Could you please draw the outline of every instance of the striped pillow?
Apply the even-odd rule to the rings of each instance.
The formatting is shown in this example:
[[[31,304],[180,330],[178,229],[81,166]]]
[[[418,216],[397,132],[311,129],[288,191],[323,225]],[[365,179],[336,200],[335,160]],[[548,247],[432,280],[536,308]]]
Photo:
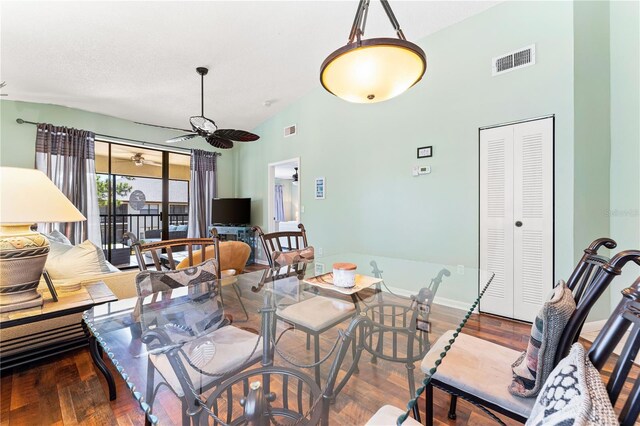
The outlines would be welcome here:
[[[571,291],[561,279],[553,293],[551,299],[544,304],[532,325],[531,335],[527,349],[512,365],[513,380],[509,387],[509,392],[514,395],[522,397],[532,397],[536,396],[553,368],[553,364],[560,338],[569,319],[576,308],[575,302]]]

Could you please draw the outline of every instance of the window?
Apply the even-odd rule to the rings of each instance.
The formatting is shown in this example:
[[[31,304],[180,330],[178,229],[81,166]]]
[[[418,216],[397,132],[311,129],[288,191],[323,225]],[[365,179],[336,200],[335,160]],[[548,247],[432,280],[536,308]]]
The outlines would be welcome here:
[[[160,212],[160,204],[155,204],[151,203],[153,204],[145,204],[145,206],[141,209],[140,209],[138,213],[141,214],[159,214]]]
[[[188,205],[186,204],[176,204],[172,203],[169,207],[169,214],[188,214]]]

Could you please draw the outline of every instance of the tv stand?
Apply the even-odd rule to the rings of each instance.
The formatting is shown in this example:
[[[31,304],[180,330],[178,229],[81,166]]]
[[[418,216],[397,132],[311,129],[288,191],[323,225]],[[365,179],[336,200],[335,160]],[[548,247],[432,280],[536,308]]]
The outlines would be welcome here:
[[[242,225],[234,226],[236,225],[216,224],[209,226],[208,231],[214,228],[216,229],[221,241],[240,241],[244,242],[250,246],[251,250],[247,265],[254,263],[255,259],[255,240],[254,233],[252,230],[252,226],[246,225]]]

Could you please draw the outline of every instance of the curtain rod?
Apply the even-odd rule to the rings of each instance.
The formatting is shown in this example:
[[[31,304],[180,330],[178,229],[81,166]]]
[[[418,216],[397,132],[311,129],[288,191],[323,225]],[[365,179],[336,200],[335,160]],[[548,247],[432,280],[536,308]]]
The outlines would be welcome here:
[[[162,148],[163,151],[178,153],[183,153],[188,152],[189,154],[192,150],[188,148],[174,147],[169,147],[151,142],[134,139],[120,137],[96,133],[95,132],[95,137],[111,139],[115,142],[130,146],[139,147],[144,147],[146,146]],[[38,125],[39,123],[34,122],[25,120],[17,117],[16,122],[19,124],[25,124]],[[219,152],[214,152],[214,155],[219,156],[223,155]]]

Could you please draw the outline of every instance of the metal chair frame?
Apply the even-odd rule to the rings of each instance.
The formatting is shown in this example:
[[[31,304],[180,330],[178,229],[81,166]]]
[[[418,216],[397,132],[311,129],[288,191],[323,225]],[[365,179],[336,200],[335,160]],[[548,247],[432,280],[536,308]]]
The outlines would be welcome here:
[[[415,368],[415,362],[421,360],[430,349],[430,344],[427,331],[422,330],[417,327],[419,317],[427,324],[433,300],[444,276],[450,276],[450,271],[444,268],[430,281],[428,286],[421,289],[417,295],[411,297],[411,301],[409,305],[390,302],[386,302],[382,292],[378,292],[377,301],[361,311],[371,319],[371,326],[364,329],[364,343],[363,348],[372,355],[372,362],[377,362],[377,357],[392,362],[404,363],[407,371],[410,398],[415,394],[415,378],[413,372]],[[398,356],[398,338],[402,336],[406,336],[407,346],[405,356]],[[386,354],[384,350],[384,341],[385,335],[390,336],[392,342],[391,355]],[[378,278],[382,278],[382,272],[375,261],[371,261],[372,273]],[[377,344],[375,349],[373,346],[373,338],[377,334]],[[416,340],[419,351],[414,352]],[[385,316],[390,316],[390,321],[385,321]]]
[[[301,231],[290,231],[276,232],[265,234],[259,226],[255,226],[253,230],[259,237],[270,267],[275,269],[272,253],[276,251],[299,250],[308,247],[306,232],[304,225],[300,223],[298,227]],[[333,328],[338,324],[346,320],[343,318],[324,327],[318,330],[313,330],[301,325],[275,315],[283,321],[306,333],[307,337],[306,344],[306,349],[310,351],[310,341],[313,336],[314,345],[314,363],[317,364],[314,368],[316,382],[319,386],[321,382],[320,375],[320,335]],[[282,239],[286,239],[288,246],[282,246]],[[357,306],[354,299],[354,304]]]
[[[640,250],[631,250],[620,252],[605,263],[606,258],[597,254],[598,249],[603,246],[612,249],[616,247],[615,241],[607,238],[600,238],[591,243],[589,247],[584,250],[584,254],[572,274],[567,284],[574,294],[577,306],[562,334],[554,363],[555,365],[568,354],[572,344],[577,341],[584,322],[592,307],[614,278],[621,273],[622,266],[631,261],[640,265]],[[452,386],[433,377],[425,390],[426,414],[426,425],[431,426],[433,422],[433,386],[451,394],[450,408],[448,416],[451,420],[456,418],[456,406],[458,396],[478,407],[499,423],[504,423],[490,411],[498,413],[515,420],[524,423],[527,419],[520,415],[466,391]]]

